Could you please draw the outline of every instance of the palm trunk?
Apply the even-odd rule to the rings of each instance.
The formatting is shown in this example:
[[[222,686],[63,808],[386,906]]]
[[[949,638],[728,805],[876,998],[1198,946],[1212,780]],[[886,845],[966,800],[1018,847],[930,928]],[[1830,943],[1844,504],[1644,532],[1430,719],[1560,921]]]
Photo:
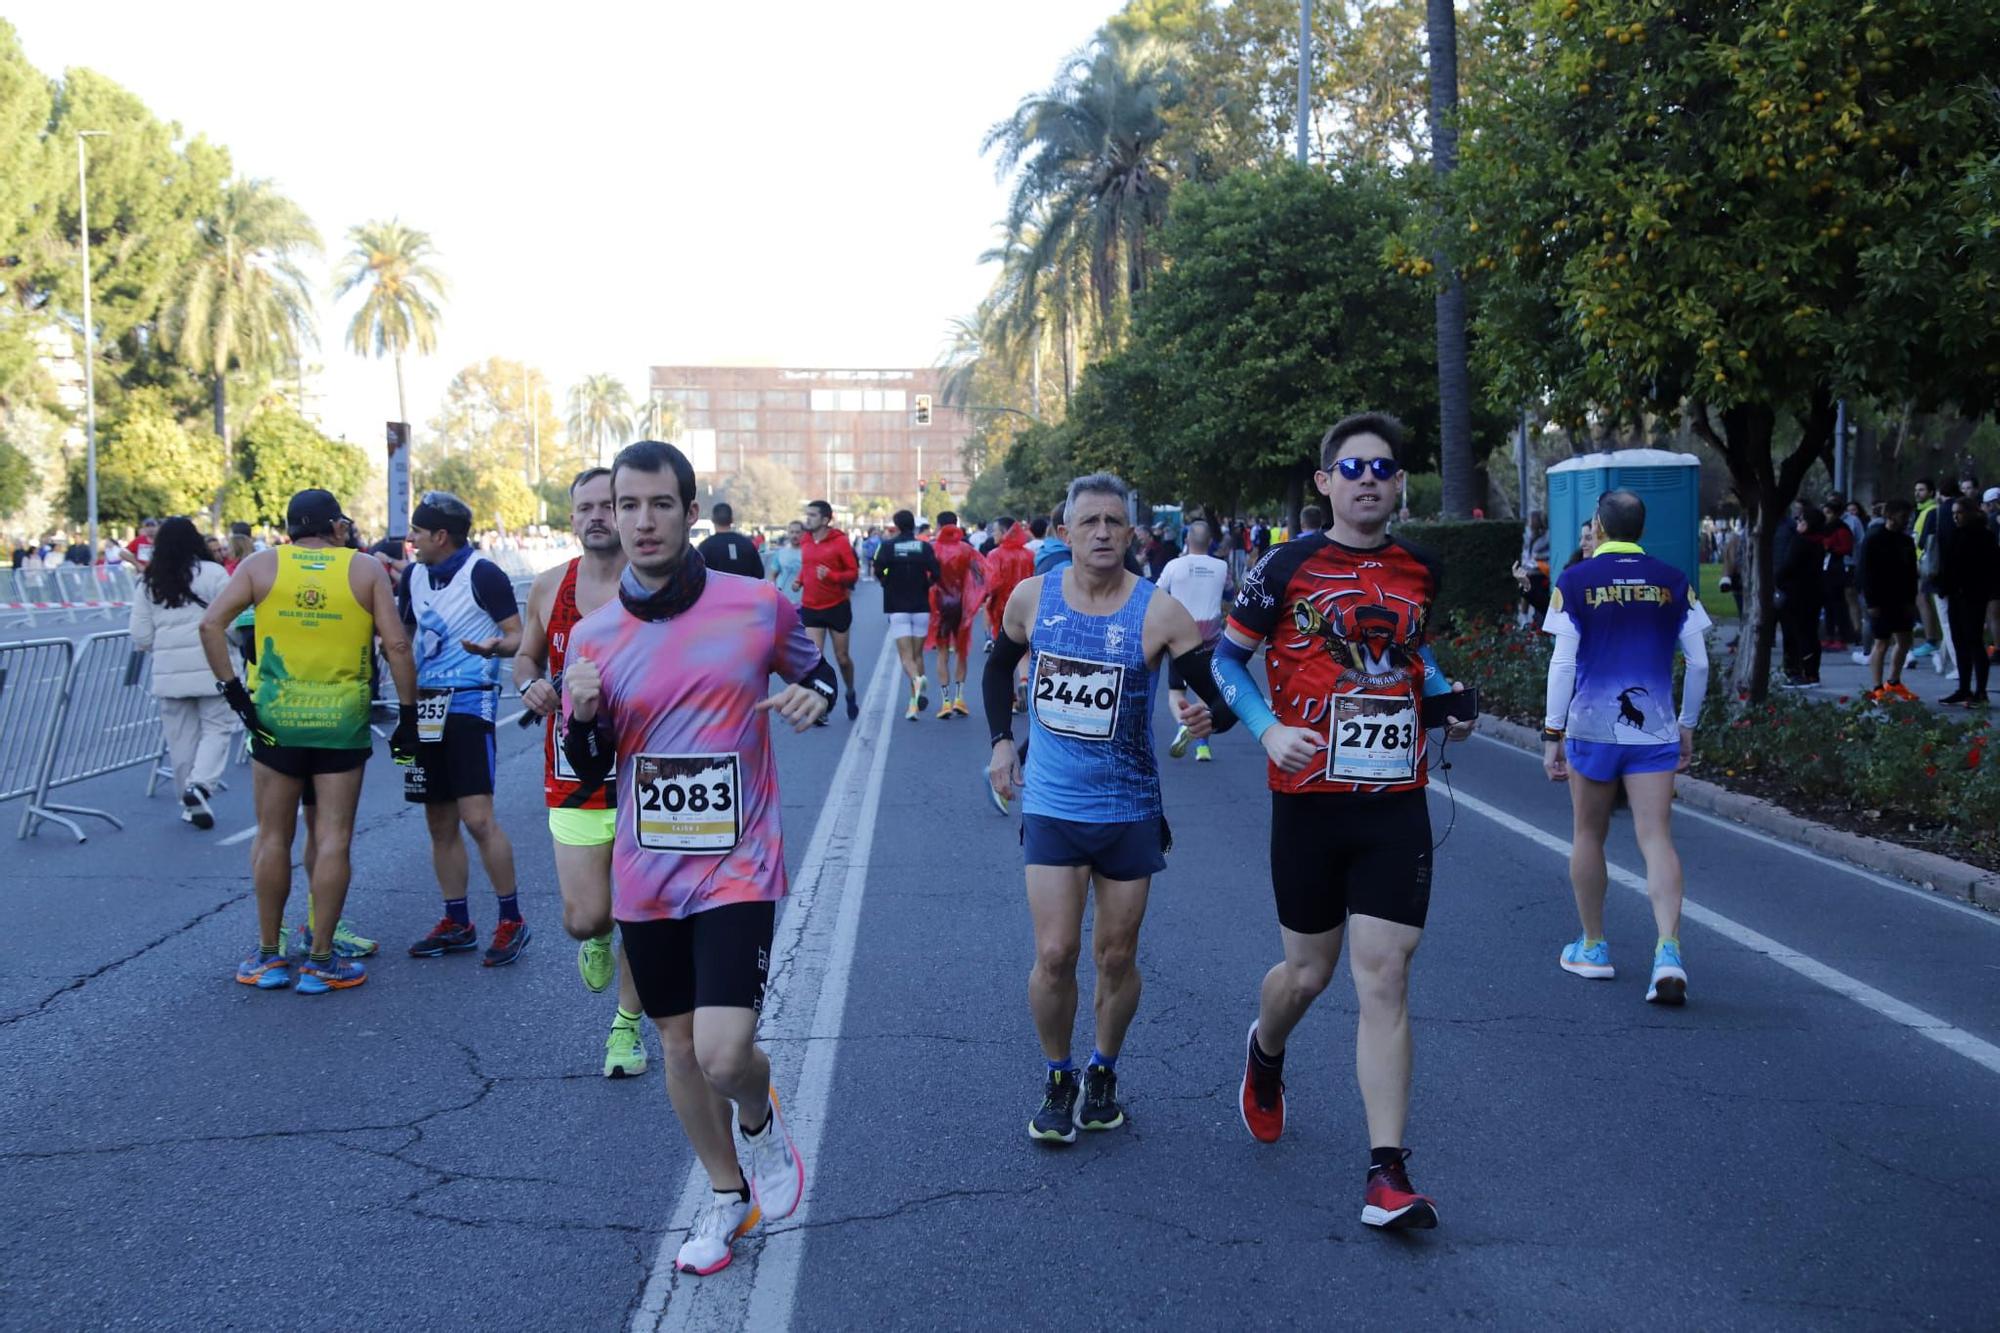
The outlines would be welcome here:
[[[1031,371],[1030,398],[1032,415],[1038,420],[1042,418],[1041,390],[1041,343],[1042,331],[1037,328],[1031,350]]]
[[[224,455],[224,471],[222,483],[211,506],[211,520],[214,525],[220,525],[228,491],[234,478],[234,465],[228,430],[226,402],[226,378],[219,370],[212,381],[212,406],[215,432],[222,444]]]
[[[1464,288],[1441,249],[1434,262],[1447,279],[1436,299],[1436,332],[1440,405],[1440,440],[1444,514],[1450,518],[1469,518],[1475,503],[1467,341],[1467,308]],[[1454,0],[1426,0],[1430,77],[1430,124],[1433,170],[1441,185],[1457,167],[1458,70]]]

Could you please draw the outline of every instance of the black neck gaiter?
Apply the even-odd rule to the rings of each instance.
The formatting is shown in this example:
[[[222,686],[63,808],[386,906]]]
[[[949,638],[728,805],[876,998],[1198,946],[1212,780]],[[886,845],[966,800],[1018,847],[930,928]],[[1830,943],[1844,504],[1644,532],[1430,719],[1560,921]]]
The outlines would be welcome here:
[[[640,582],[629,563],[621,575],[619,591],[621,603],[634,617],[651,622],[664,621],[684,612],[696,602],[703,590],[706,580],[706,566],[698,550],[689,545],[664,586],[656,590],[648,590]]]

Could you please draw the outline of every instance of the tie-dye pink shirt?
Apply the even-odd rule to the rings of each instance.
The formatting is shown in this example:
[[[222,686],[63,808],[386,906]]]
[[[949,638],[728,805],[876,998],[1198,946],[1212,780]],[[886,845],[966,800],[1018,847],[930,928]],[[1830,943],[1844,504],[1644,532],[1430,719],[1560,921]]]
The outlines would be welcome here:
[[[801,626],[797,609],[769,583],[710,570],[700,597],[691,609],[667,621],[647,622],[632,615],[615,599],[578,622],[569,638],[569,660],[588,656],[598,667],[604,685],[598,718],[616,746],[618,802],[613,866],[614,916],[620,920],[680,919],[728,903],[777,900],[787,892],[776,768],[770,745],[769,714],[752,711],[769,693],[772,673],[795,684],[815,668],[821,656]]]

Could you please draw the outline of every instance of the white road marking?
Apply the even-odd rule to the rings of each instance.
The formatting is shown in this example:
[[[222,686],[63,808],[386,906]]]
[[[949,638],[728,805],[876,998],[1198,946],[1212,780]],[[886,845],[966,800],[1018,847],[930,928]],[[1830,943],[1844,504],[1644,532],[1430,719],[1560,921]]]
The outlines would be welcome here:
[[[1942,1046],[1996,1074],[2000,1074],[2000,1048],[1934,1016],[1716,912],[1684,899],[1683,918],[1694,922]],[[1460,805],[1567,860],[1571,852],[1571,843],[1460,791],[1454,795]],[[1643,876],[1607,861],[1609,879],[1644,896],[1646,888]]]
[[[771,1056],[788,1124],[808,1171],[807,1192],[795,1214],[777,1225],[790,1233],[765,1240],[759,1230],[736,1243],[736,1258],[728,1269],[709,1278],[684,1278],[674,1269],[678,1248],[710,1194],[710,1182],[699,1161],[691,1162],[675,1211],[655,1253],[646,1287],[630,1326],[635,1330],[789,1327],[805,1233],[794,1230],[810,1210],[817,1158],[831,1086],[836,1041],[806,1038],[839,1035],[885,760],[899,696],[893,640],[885,639],[869,681],[860,723],[850,733],[777,928],[772,957],[792,960],[792,966],[771,979],[759,1035]],[[829,864],[844,817],[858,809],[849,842],[838,851],[845,863],[835,921],[828,923],[819,909],[822,898],[832,898]],[[868,722],[879,712],[875,752],[859,802],[834,799],[857,788]]]
[[[1936,892],[1785,841],[1731,820],[1677,803],[1674,809],[1674,818],[1691,818],[1745,837],[1793,855],[1981,921],[2000,929],[2000,915]],[[1521,757],[1540,763],[1536,755],[1495,738],[1474,732],[1475,738]]]
[[[518,722],[524,716],[526,709],[514,712],[499,720],[496,729],[502,729]]]
[[[219,840],[219,845],[226,846],[234,846],[254,838],[257,832],[257,827],[253,825],[227,836]]]

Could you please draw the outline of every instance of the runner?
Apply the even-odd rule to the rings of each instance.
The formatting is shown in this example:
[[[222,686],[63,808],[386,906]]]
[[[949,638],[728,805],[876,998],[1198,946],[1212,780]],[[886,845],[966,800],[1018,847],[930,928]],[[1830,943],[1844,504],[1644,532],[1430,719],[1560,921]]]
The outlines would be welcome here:
[[[1425,631],[1440,582],[1430,558],[1388,535],[1403,432],[1393,417],[1372,413],[1344,419],[1323,436],[1317,486],[1329,498],[1333,527],[1272,549],[1245,577],[1215,657],[1216,679],[1270,757],[1272,875],[1284,957],[1263,979],[1258,1016],[1250,1027],[1239,1104],[1246,1127],[1261,1142],[1276,1142],[1285,1126],[1282,1071],[1286,1039],[1330,981],[1346,936],[1359,1004],[1356,1064],[1372,1147],[1361,1220],[1377,1227],[1435,1227],[1436,1206],[1409,1185],[1403,1143],[1409,1101],[1411,1041],[1407,996],[1411,959],[1421,939],[1430,897],[1433,845],[1424,789],[1428,740],[1420,723],[1419,693],[1432,678],[1424,652]],[[1249,660],[1265,641],[1273,702],[1268,707],[1249,676]],[[1470,722],[1452,725],[1448,737],[1460,740],[1473,729]]]
[[[1150,723],[1155,674],[1162,659],[1176,660],[1209,704],[1184,707],[1177,720],[1197,736],[1235,724],[1219,703],[1198,627],[1180,604],[1122,568],[1129,533],[1124,482],[1102,473],[1075,479],[1067,491],[1065,540],[1074,544],[1077,559],[1069,570],[1020,582],[1006,604],[999,642],[984,671],[982,696],[993,741],[989,771],[991,786],[1008,800],[1021,791],[1026,889],[1034,927],[1036,957],[1029,981],[1030,1006],[1047,1067],[1043,1099],[1028,1124],[1029,1137],[1052,1143],[1073,1143],[1078,1129],[1111,1130],[1125,1122],[1116,1094],[1116,1064],[1141,995],[1136,948],[1153,876],[1162,870],[1173,838],[1164,815]],[[1080,1079],[1071,1057],[1083,915],[1093,879],[1097,902],[1093,936],[1096,1045]],[[1013,670],[1032,651],[1031,748],[1024,782],[1012,732]]]
[[[763,559],[753,540],[733,531],[733,508],[727,502],[717,502],[710,507],[710,518],[715,531],[699,545],[699,549],[708,568],[752,578],[763,578],[767,574]],[[618,549],[614,530],[611,534],[611,549]],[[593,470],[608,477],[608,471],[600,468]],[[605,513],[609,531],[608,496]],[[617,579],[613,576],[611,582],[614,592]],[[621,553],[619,563],[622,569],[623,558]]]
[[[1015,587],[1034,574],[1034,558],[1029,548],[1028,527],[1005,515],[998,520],[1003,533],[995,548],[983,558],[987,595],[985,604],[990,638],[987,647],[988,653],[1000,637],[1005,606]],[[1017,714],[1025,711],[1025,701],[1022,691],[1023,680],[1017,680],[1014,709]]]
[[[917,721],[929,704],[924,652],[930,620],[930,595],[939,578],[939,564],[933,547],[916,536],[914,515],[906,509],[893,514],[894,533],[882,542],[875,558],[874,570],[883,592],[883,607],[889,621],[888,630],[911,691],[904,719]]]
[[[1603,493],[1595,510],[1599,537],[1595,556],[1562,572],[1542,628],[1556,638],[1548,675],[1544,736],[1544,767],[1551,781],[1569,782],[1574,826],[1570,868],[1583,934],[1563,949],[1558,961],[1565,970],[1585,978],[1608,979],[1614,975],[1603,925],[1607,875],[1604,846],[1615,794],[1622,783],[1630,803],[1658,934],[1647,1002],[1683,1004],[1688,986],[1678,942],[1683,883],[1670,825],[1675,773],[1687,771],[1709,671],[1704,635],[1711,622],[1682,571],[1644,553],[1638,542],[1645,524],[1645,506],[1637,494],[1622,490]],[[1676,644],[1686,659],[1678,726],[1670,709]]]
[[[816,648],[824,655],[830,634],[834,658],[844,685],[848,720],[854,721],[859,714],[854,668],[849,649],[852,616],[851,595],[859,576],[859,566],[848,537],[832,525],[833,507],[826,500],[814,500],[806,506],[801,552],[803,571],[801,621]]]
[[[973,623],[985,594],[984,569],[977,551],[968,543],[953,511],[942,511],[938,517],[938,535],[933,547],[940,571],[930,595],[930,624],[925,646],[939,653],[941,700],[938,719],[971,715],[963,696]]]
[[[309,995],[362,985],[368,976],[364,964],[336,954],[332,932],[319,926],[342,919],[350,878],[350,844],[365,762],[372,751],[369,678],[373,639],[379,634],[401,707],[390,750],[398,764],[410,764],[417,746],[416,672],[390,582],[375,561],[360,558],[340,544],[341,505],[324,489],[296,493],[288,507],[289,546],[253,554],[241,563],[200,622],[200,639],[218,691],[244,723],[252,744],[257,832],[251,855],[259,925],[259,946],[236,968],[236,981],[263,989],[284,988],[294,979],[281,939],[283,910],[290,891],[292,846],[300,803],[309,788],[317,794],[308,877],[315,912],[309,950],[298,969],[298,990]],[[259,667],[255,699],[236,675],[228,651],[229,626],[246,607],[253,608]]]
[[[1168,561],[1161,571],[1157,585],[1187,608],[1202,633],[1204,646],[1212,651],[1222,632],[1223,610],[1230,580],[1227,563],[1210,555],[1211,539],[1209,524],[1197,519],[1185,529],[1185,552]],[[1184,704],[1187,684],[1171,661],[1168,667],[1169,702],[1177,713]],[[1185,755],[1191,738],[1186,728],[1179,729],[1169,748],[1170,757],[1178,759]],[[1210,762],[1213,755],[1206,740],[1195,743],[1195,755],[1197,762]]]
[[[614,782],[588,789],[579,784],[559,748],[556,724],[568,640],[577,622],[615,598],[625,560],[616,529],[609,470],[601,467],[582,471],[571,484],[571,526],[585,553],[538,575],[529,593],[519,650],[514,659],[514,680],[527,712],[545,720],[544,789],[566,931],[579,941],[578,968],[586,988],[600,994],[618,980],[618,1006],[604,1050],[603,1073],[606,1078],[635,1077],[646,1072],[647,1059],[640,1031],[641,1007],[622,948],[613,944],[611,865],[616,806]],[[748,548],[748,540],[725,531],[707,542],[727,535]]]
[[[708,571],[686,537],[696,513],[694,468],[677,448],[648,440],[624,448],[612,463],[618,530],[628,563],[616,601],[585,618],[571,634],[564,688],[569,708],[563,746],[584,786],[616,777],[618,799],[613,864],[614,907],[640,1000],[661,1035],[669,1098],[715,1193],[676,1258],[682,1270],[706,1276],[731,1262],[730,1242],[762,1218],[772,1223],[793,1213],[802,1195],[805,1171],[779,1113],[768,1060],[754,1041],[766,984],[777,902],[787,891],[776,768],[768,737],[771,712],[801,732],[832,705],[835,677],[806,636],[790,603],[765,583]],[[790,682],[788,689],[766,698],[771,674]]]
[[[409,537],[414,559],[405,571],[399,597],[404,621],[414,630],[420,692],[420,742],[416,762],[406,773],[405,800],[423,805],[446,914],[407,951],[416,958],[475,949],[478,937],[466,902],[470,867],[460,827],[472,836],[497,899],[498,923],[482,961],[488,967],[513,963],[531,937],[519,912],[512,845],[494,815],[493,799],[497,762],[495,736],[501,659],[513,656],[520,643],[521,623],[511,582],[499,568],[468,545],[472,513],[459,496],[429,491],[412,513]]]

